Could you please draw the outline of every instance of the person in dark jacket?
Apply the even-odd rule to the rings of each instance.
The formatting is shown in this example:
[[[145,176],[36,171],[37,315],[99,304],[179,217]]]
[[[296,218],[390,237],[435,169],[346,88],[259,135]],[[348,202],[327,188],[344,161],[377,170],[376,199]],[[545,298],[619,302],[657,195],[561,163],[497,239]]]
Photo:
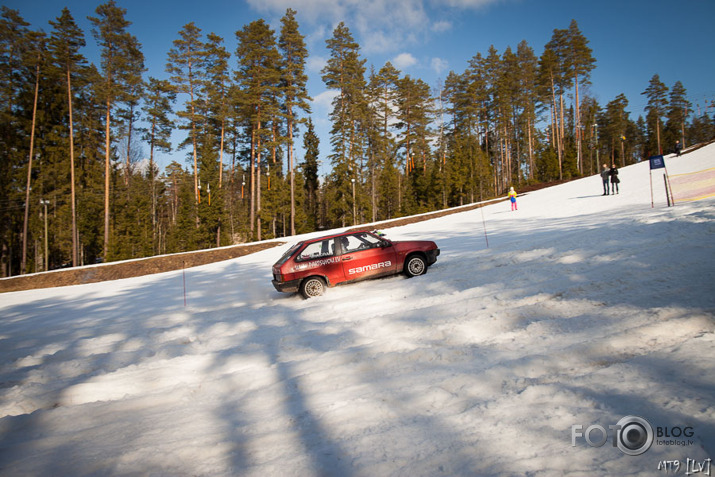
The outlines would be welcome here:
[[[611,185],[611,192],[618,195],[619,191],[618,185],[620,182],[618,175],[618,170],[615,165],[613,162],[609,172],[610,179]]]
[[[609,189],[610,171],[605,163],[604,165],[603,163],[603,168],[600,174],[603,182],[604,193],[601,195],[609,195]]]
[[[682,148],[682,145],[678,139],[676,142],[675,149],[675,151],[678,158],[681,154]]]

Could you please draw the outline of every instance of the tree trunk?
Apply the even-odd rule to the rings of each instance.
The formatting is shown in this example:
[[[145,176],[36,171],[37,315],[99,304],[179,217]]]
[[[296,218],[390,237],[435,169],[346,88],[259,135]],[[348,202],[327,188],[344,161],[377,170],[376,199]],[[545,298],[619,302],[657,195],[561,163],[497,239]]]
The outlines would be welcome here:
[[[659,154],[662,154],[661,140],[660,137],[660,118],[656,116],[656,126],[657,138],[657,142]]]
[[[251,239],[252,239],[255,231],[255,207],[256,189],[255,185],[256,155],[256,132],[255,128],[252,130],[251,145],[250,172],[250,211],[249,215]],[[242,189],[242,198],[243,196],[243,187]]]
[[[156,208],[156,194],[155,185],[154,162],[154,142],[156,126],[156,119],[154,119],[151,125],[150,154],[150,161],[149,165],[150,169],[151,204],[152,228],[152,250],[155,255],[158,251],[157,242],[157,231]]]
[[[25,208],[23,228],[23,245],[21,267],[21,274],[26,274],[27,239],[28,231],[29,213],[30,197],[31,184],[32,164],[34,148],[34,142],[36,119],[40,72],[40,68],[39,57],[36,67],[36,80],[33,107],[29,155],[27,179],[26,192]]]
[[[533,146],[532,125],[530,117],[527,121],[528,135],[528,145],[529,167],[529,179],[534,179],[534,170],[535,166],[534,161]]]
[[[579,74],[575,73],[575,102],[576,126],[577,150],[577,168],[582,176],[583,175],[583,171],[581,155],[581,139],[580,116],[579,98],[578,79],[578,75]]]
[[[553,141],[557,151],[559,170],[559,179],[562,179],[562,136],[560,132],[558,117],[558,105],[556,101],[555,87],[553,74],[551,71],[550,75],[552,96],[553,128],[552,142]]]
[[[561,152],[559,156],[559,178],[563,180],[563,157],[565,154],[565,132],[564,109],[564,105],[563,94],[560,94],[560,130],[559,134],[560,138],[560,146]]]
[[[109,202],[110,180],[110,174],[111,170],[110,163],[110,116],[111,102],[108,96],[106,107],[105,130],[105,162],[104,207],[104,232],[103,253],[103,257],[106,261],[108,253],[109,241],[110,206]]]
[[[257,241],[262,241],[261,202],[261,138],[259,133],[257,141],[256,166],[256,174],[257,178],[256,185],[256,230],[257,228],[256,237]],[[258,125],[260,131],[260,119]]]
[[[289,148],[289,162],[290,184],[290,235],[292,236],[296,234],[295,227],[295,196],[294,173],[294,159],[293,136],[293,122],[292,111],[289,111],[288,118]]]
[[[221,125],[220,149],[220,155],[219,153],[220,158],[219,169],[219,181],[218,185],[220,190],[222,187],[223,165],[224,146],[225,128],[225,118],[222,118]]]
[[[67,71],[68,108],[69,106],[69,128],[70,150],[70,164],[71,172],[70,176],[71,184],[71,203],[72,225],[72,259],[73,267],[78,266],[78,239],[76,219],[76,208],[75,185],[74,156],[73,122],[71,86],[70,70],[68,66]]]

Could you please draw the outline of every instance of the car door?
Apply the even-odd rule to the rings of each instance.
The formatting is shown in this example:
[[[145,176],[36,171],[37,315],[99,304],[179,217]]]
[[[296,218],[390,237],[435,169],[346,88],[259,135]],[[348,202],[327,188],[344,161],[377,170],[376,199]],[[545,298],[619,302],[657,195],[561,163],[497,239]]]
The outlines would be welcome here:
[[[384,275],[394,274],[396,268],[395,251],[394,247],[390,244],[373,235],[366,232],[359,232],[341,237],[342,250],[341,261],[345,280],[352,281]]]

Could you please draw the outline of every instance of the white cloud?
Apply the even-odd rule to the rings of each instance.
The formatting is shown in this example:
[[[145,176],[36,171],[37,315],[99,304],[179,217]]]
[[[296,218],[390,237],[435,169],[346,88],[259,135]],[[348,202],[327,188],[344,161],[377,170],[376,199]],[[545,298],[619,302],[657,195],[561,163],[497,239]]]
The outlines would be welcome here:
[[[334,90],[326,90],[318,94],[313,97],[312,105],[313,113],[318,116],[327,115],[332,108],[332,102],[334,98],[338,95],[338,92]]]
[[[449,65],[448,61],[441,58],[435,57],[431,59],[431,67],[438,75],[445,71],[449,66]]]
[[[294,8],[297,12],[297,18],[301,26],[301,31],[308,36],[308,43],[318,44],[318,34],[311,33],[317,30],[322,34],[322,41],[332,35],[332,31],[339,22],[344,22],[365,54],[392,52],[409,44],[414,44],[428,32],[431,23],[429,14],[425,10],[424,0],[302,0],[298,3],[294,0],[245,0],[251,7],[260,13],[280,16],[284,15],[287,8]]]
[[[497,3],[505,1],[503,0],[433,0],[434,6],[446,6],[455,8],[466,9],[478,9]]]
[[[284,14],[289,7],[298,12],[299,16],[313,22],[317,21],[322,18],[333,19],[339,17],[345,13],[345,4],[349,4],[351,1],[325,0],[301,0],[299,3],[294,0],[246,0],[246,3],[258,12],[266,13],[266,12],[280,15]]]
[[[402,70],[417,64],[417,60],[412,54],[408,53],[402,53],[394,57],[391,61],[392,63],[397,69]]]
[[[452,29],[452,23],[443,19],[432,24],[431,29],[434,32],[441,33]]]
[[[327,62],[326,58],[319,56],[309,56],[306,62],[307,72],[313,73],[320,74],[323,68],[326,66]]]
[[[444,10],[452,8],[460,10],[481,8],[503,0],[299,0],[245,0],[250,7],[262,14],[270,14],[278,17],[284,15],[287,7],[296,10],[302,33],[307,35],[309,43],[316,46],[332,35],[332,31],[339,22],[344,22],[361,48],[363,54],[369,55],[375,53],[393,53],[408,46],[421,45],[430,33],[439,33],[450,30],[453,26],[451,22],[440,17]]]

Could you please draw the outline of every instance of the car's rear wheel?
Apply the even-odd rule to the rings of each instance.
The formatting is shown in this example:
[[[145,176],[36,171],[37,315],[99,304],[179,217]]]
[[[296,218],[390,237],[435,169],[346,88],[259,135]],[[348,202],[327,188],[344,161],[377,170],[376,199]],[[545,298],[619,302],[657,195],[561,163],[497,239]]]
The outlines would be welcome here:
[[[426,260],[420,255],[413,255],[409,257],[405,263],[404,272],[408,277],[412,277],[422,275],[426,272],[427,266]]]
[[[300,292],[302,296],[306,299],[322,295],[326,288],[325,282],[322,278],[318,277],[310,277],[304,280],[303,280],[300,286]]]

